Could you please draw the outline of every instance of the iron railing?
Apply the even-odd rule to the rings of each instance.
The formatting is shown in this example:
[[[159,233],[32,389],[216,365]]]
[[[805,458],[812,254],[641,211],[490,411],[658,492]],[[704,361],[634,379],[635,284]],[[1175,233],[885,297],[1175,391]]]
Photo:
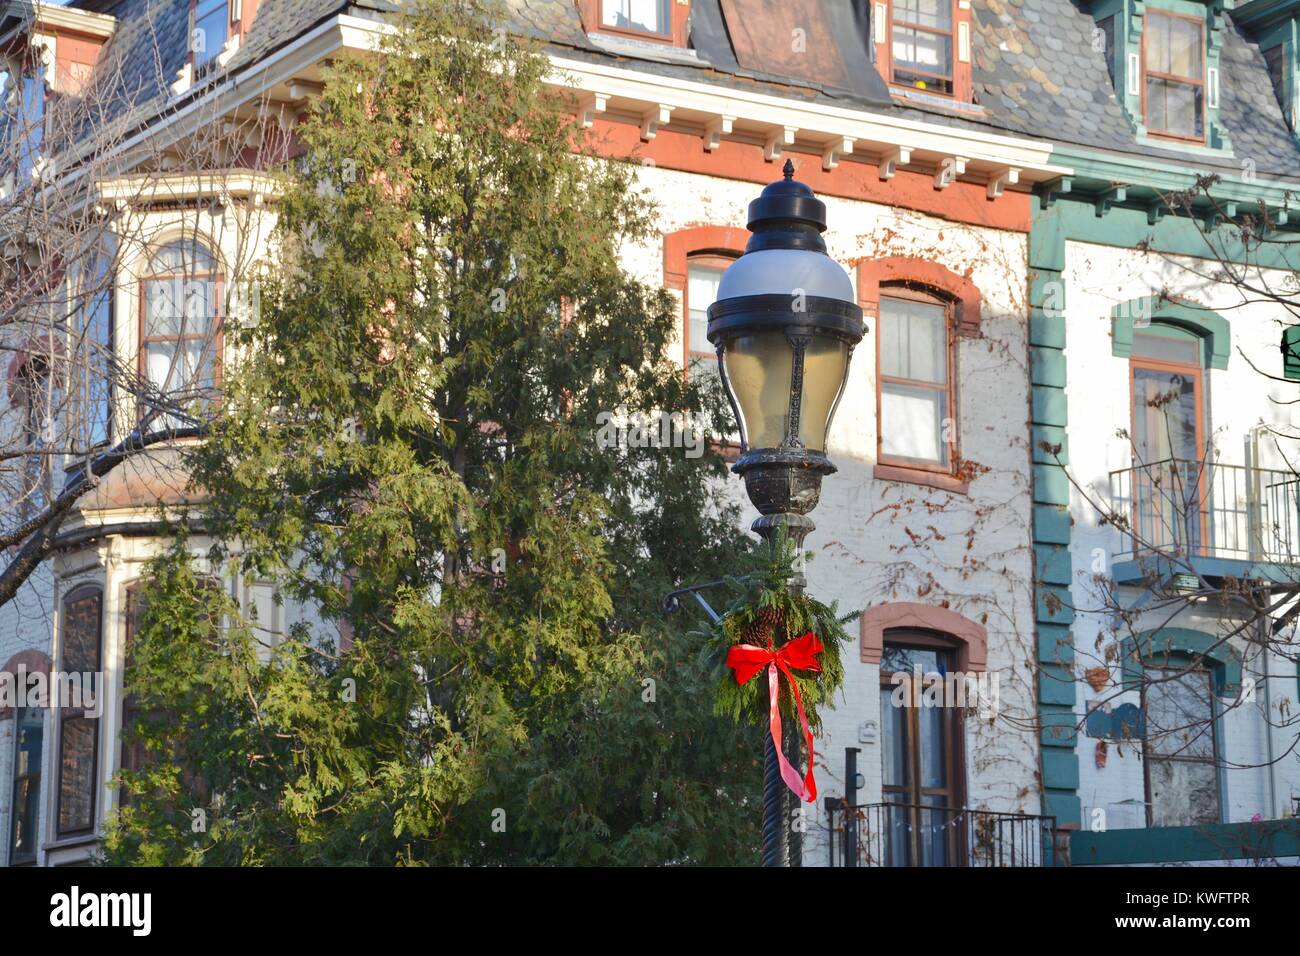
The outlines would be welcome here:
[[[1300,478],[1294,472],[1204,461],[1171,459],[1110,472],[1111,506],[1116,516],[1128,524],[1120,529],[1129,544],[1121,558],[1157,554],[1292,563],[1300,562]]]
[[[896,803],[882,803],[847,806],[826,801],[829,821],[829,865],[879,867],[910,866],[938,867],[1031,867],[1056,865],[1055,842],[1056,821],[1054,817],[976,809]]]

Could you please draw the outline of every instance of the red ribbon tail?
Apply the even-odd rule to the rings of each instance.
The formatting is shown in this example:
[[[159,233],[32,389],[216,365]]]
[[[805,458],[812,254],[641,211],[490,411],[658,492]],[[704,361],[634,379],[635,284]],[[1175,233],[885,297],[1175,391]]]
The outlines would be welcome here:
[[[815,801],[817,793],[813,770],[814,758],[813,736],[802,705],[801,696],[792,673],[783,661],[775,660],[769,667],[770,718],[769,727],[776,750],[781,775],[788,788],[805,802]],[[808,768],[802,781],[797,771],[787,760],[782,747],[782,727],[779,712],[779,685],[778,668],[785,674],[791,685],[796,702],[798,715],[808,751]]]

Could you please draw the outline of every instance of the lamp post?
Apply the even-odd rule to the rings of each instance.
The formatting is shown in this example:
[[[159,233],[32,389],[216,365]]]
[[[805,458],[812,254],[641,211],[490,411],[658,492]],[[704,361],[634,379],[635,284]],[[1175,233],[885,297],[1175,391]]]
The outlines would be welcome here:
[[[823,477],[837,471],[826,455],[826,435],[846,384],[852,351],[867,331],[846,271],[828,256],[821,234],[826,228],[826,208],[809,187],[793,179],[794,165],[787,159],[783,179],[768,185],[748,209],[749,240],[745,252],[724,272],[715,302],[708,310],[708,338],[717,350],[722,382],[739,426],[742,455],[731,468],[744,479],[748,496],[760,515],[750,527],[774,548],[784,527],[799,553],[814,524],[808,515],[817,505]],[[774,741],[768,739],[765,759],[763,865],[782,866],[784,839],[783,788]],[[801,572],[790,583],[800,589],[807,583]]]

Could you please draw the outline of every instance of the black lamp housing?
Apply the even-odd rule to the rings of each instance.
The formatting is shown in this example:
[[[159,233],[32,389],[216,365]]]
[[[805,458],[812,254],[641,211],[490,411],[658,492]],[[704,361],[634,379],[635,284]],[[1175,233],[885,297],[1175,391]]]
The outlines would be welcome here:
[[[741,431],[742,454],[732,469],[743,477],[749,498],[760,513],[751,529],[771,542],[784,526],[798,548],[814,524],[807,515],[817,506],[822,478],[837,471],[826,454],[826,434],[845,389],[852,352],[866,332],[861,308],[853,301],[851,284],[845,271],[829,257],[821,234],[826,230],[826,207],[807,185],[793,179],[793,164],[787,159],[783,179],[769,185],[749,206],[748,227],[752,234],[745,251],[723,277],[718,299],[708,310],[707,337],[717,350],[722,382]]]

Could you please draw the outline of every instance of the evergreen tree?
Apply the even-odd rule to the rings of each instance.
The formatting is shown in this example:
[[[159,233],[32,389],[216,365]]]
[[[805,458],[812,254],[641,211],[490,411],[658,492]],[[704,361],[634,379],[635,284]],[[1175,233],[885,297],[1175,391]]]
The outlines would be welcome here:
[[[276,266],[262,283],[260,319],[226,331],[241,359],[229,370],[211,437],[187,457],[193,483],[206,495],[200,523],[215,544],[198,562],[185,531],[153,566],[130,649],[128,684],[140,716],[125,732],[150,758],[120,779],[131,798],[113,821],[103,854],[112,863],[318,864],[523,863],[756,863],[759,849],[762,731],[712,714],[719,670],[703,666],[686,620],[664,618],[660,602],[672,586],[743,571],[751,557],[716,449],[604,448],[598,438],[609,416],[693,412],[710,435],[732,430],[715,381],[689,379],[665,357],[681,315],[674,299],[623,271],[620,247],[653,236],[653,211],[636,191],[634,168],[575,151],[581,132],[544,83],[550,64],[538,50],[493,30],[495,12],[481,0],[444,0],[411,11],[379,57],[339,59],[300,134],[304,149],[278,205]],[[216,581],[237,571],[319,611],[320,623],[298,625],[271,647]]]

